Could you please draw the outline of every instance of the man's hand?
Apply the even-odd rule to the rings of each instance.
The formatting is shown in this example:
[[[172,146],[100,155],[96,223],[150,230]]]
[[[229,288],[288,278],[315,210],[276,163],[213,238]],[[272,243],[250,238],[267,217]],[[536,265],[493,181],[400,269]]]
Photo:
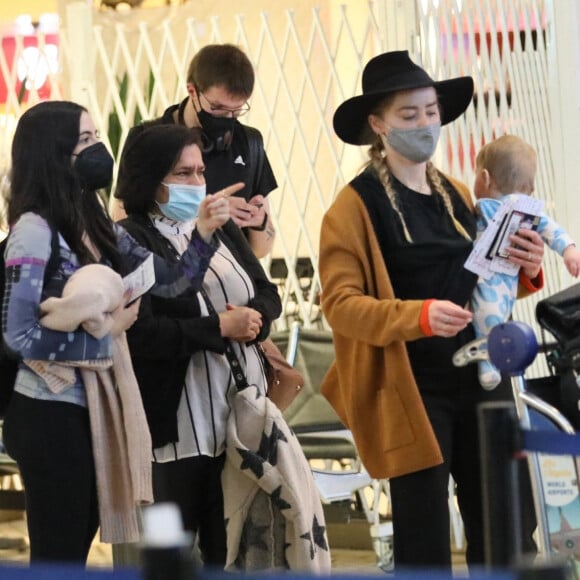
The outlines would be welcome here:
[[[244,199],[240,197],[229,197],[228,200],[230,208],[231,218],[237,226],[241,228],[250,227],[260,227],[263,223],[265,218],[264,197],[260,195],[256,195],[248,202]]]
[[[248,240],[253,251],[258,259],[266,257],[272,250],[275,238],[275,229],[271,217],[271,212],[268,198],[260,195],[256,195],[249,202],[259,208],[260,212],[255,220],[261,223],[257,226],[252,226],[245,230]]]

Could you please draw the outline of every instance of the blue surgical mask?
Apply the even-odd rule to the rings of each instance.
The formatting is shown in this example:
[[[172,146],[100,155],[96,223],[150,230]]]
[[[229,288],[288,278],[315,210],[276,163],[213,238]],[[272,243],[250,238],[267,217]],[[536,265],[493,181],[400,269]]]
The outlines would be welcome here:
[[[385,135],[385,139],[390,146],[401,155],[407,159],[416,163],[421,163],[429,160],[434,154],[440,134],[441,125],[438,123],[411,129],[402,129],[390,128]]]
[[[206,196],[206,185],[193,185],[170,183],[161,183],[168,188],[169,198],[166,203],[162,203],[156,202],[162,212],[167,218],[182,222],[190,221],[197,217],[200,204]]]

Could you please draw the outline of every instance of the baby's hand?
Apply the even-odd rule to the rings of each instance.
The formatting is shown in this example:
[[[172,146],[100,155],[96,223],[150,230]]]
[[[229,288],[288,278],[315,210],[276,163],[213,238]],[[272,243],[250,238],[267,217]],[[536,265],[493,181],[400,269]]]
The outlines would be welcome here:
[[[572,245],[568,246],[563,253],[564,262],[567,269],[570,274],[574,277],[578,277],[580,273],[580,252],[573,243]]]

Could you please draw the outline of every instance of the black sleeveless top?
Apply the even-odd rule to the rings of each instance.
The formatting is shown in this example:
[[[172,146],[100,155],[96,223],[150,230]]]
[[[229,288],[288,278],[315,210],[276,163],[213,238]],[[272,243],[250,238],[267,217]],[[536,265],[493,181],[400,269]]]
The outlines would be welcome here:
[[[406,187],[393,176],[391,177],[399,208],[404,217],[412,242],[406,240],[401,220],[393,208],[383,186],[371,167],[350,182],[366,206],[397,298],[421,300],[432,299],[450,300],[463,307],[467,305],[478,277],[463,267],[474,243],[466,239],[457,231],[440,195],[434,191],[431,195],[421,194]],[[458,348],[473,338],[473,330],[469,328],[458,336],[451,338],[431,337],[408,342],[407,347],[414,373],[429,373],[446,372],[452,369],[451,357]],[[474,215],[450,182],[440,173],[441,184],[449,194],[456,218],[473,239],[477,233]]]

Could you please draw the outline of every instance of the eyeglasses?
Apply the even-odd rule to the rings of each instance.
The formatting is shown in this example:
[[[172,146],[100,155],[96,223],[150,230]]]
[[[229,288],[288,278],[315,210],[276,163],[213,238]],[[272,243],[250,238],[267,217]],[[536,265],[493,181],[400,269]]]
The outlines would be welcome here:
[[[247,101],[241,108],[233,109],[217,104],[211,102],[207,98],[199,89],[195,89],[197,94],[200,107],[205,109],[214,116],[225,117],[231,116],[235,118],[238,118],[246,114],[250,111],[250,105]],[[203,107],[201,101],[202,96],[208,106]]]

